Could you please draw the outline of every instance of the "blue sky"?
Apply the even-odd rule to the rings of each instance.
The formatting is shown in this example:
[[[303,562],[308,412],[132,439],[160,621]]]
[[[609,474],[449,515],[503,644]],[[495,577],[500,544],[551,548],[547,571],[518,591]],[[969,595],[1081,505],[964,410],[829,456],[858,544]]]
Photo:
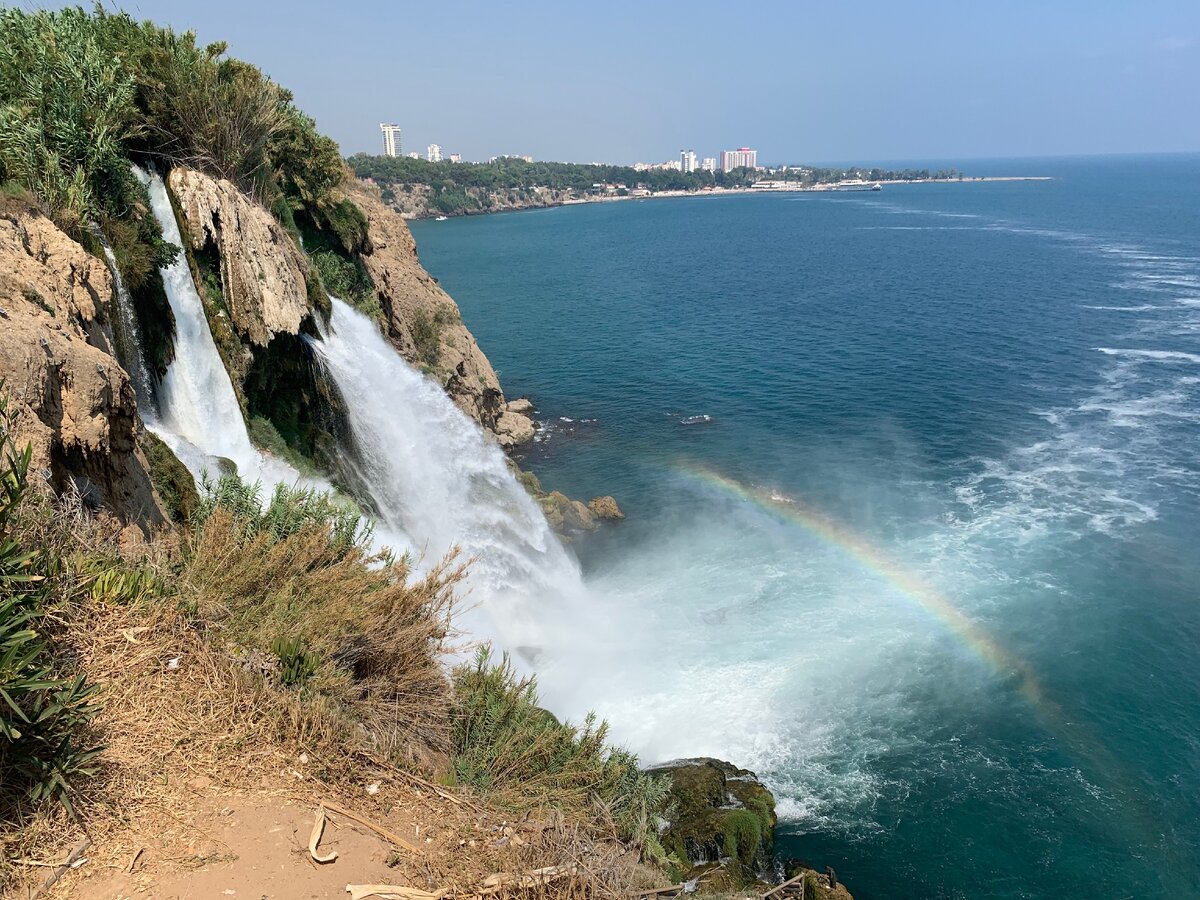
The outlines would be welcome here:
[[[360,2],[259,3],[252,0],[144,0],[121,5],[135,15],[198,32],[201,41],[228,40],[232,53],[259,65],[296,94],[298,102],[348,153],[379,150],[379,121],[400,122],[406,151],[435,142],[470,159],[524,152],[541,159],[626,162],[672,158],[685,146],[704,157],[741,144],[759,148],[761,162],[893,160],[1200,150],[1200,0],[1125,2],[880,2],[836,3],[626,2],[586,3],[371,0]]]

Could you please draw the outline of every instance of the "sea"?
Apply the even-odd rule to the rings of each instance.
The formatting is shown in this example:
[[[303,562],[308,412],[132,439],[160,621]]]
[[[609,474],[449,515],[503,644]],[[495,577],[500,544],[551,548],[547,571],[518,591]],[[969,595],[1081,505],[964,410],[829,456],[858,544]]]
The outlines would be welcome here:
[[[613,494],[627,518],[572,543],[594,607],[573,665],[560,662],[540,673],[547,704],[574,719],[593,708],[645,762],[711,754],[756,771],[778,797],[777,858],[833,867],[857,898],[1200,898],[1200,155],[937,161],[973,175],[1045,175],[1051,180],[886,185],[882,191],[634,200],[412,224],[422,262],[455,299],[510,395],[533,400],[542,429],[521,460],[544,484],[577,498]]]

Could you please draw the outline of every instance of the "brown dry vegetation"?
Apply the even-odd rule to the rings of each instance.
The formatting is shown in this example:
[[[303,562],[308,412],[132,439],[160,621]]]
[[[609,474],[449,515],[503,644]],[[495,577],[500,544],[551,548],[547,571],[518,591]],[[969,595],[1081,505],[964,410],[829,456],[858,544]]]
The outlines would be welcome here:
[[[383,882],[472,896],[490,875],[568,865],[573,873],[549,884],[506,888],[496,896],[615,897],[661,878],[638,863],[638,852],[550,809],[522,816],[497,810],[469,790],[440,787],[408,772],[445,770],[451,684],[439,661],[460,569],[448,561],[421,579],[409,579],[405,566],[329,540],[328,530],[308,525],[281,539],[248,534],[235,515],[218,507],[191,538],[161,540],[118,555],[119,532],[85,512],[77,498],[27,500],[17,527],[22,539],[58,559],[43,629],[52,636],[59,666],[101,685],[101,710],[87,737],[105,746],[96,776],[75,784],[75,820],[60,807],[8,807],[0,824],[0,896],[25,897],[52,869],[85,837],[91,841],[85,866],[69,873],[43,897],[200,896],[207,877],[255,889],[261,861],[271,863],[285,881],[276,896],[343,896],[346,882]],[[267,822],[309,816],[322,799],[355,809],[422,847],[423,854],[389,853],[387,843],[365,832],[358,837],[372,852],[352,856],[349,830],[334,838],[346,850],[341,866],[317,867],[303,853],[306,835],[297,832],[282,862],[258,857]],[[322,660],[318,669],[302,686],[285,686],[264,659],[263,644],[283,625]],[[112,571],[140,573],[135,590],[109,589]]]

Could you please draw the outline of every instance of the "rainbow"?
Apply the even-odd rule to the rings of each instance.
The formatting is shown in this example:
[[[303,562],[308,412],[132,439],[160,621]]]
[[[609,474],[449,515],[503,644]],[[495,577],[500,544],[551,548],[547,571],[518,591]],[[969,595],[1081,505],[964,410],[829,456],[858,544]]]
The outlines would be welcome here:
[[[1035,705],[1044,709],[1046,701],[1033,672],[1027,664],[1008,653],[949,601],[884,553],[881,549],[823,513],[792,498],[785,498],[764,489],[749,486],[702,466],[684,465],[675,467],[680,473],[736,499],[753,504],[777,518],[798,526],[806,532],[852,559],[874,577],[886,583],[938,621],[968,649],[1002,677],[1018,679],[1021,690]]]
[[[1030,666],[1006,651],[949,601],[904,568],[875,545],[818,510],[764,489],[750,486],[698,465],[682,465],[673,467],[680,474],[714,488],[735,499],[755,505],[780,520],[799,526],[807,533],[844,554],[933,617],[1002,678],[1018,680],[1020,690],[1047,730],[1090,766],[1114,794],[1121,797],[1132,820],[1127,823],[1105,818],[1106,826],[1115,830],[1135,824],[1140,839],[1154,843],[1161,832],[1157,811],[1146,803],[1142,793],[1125,775],[1118,761],[1083,723],[1071,720],[1057,703],[1044,694]]]

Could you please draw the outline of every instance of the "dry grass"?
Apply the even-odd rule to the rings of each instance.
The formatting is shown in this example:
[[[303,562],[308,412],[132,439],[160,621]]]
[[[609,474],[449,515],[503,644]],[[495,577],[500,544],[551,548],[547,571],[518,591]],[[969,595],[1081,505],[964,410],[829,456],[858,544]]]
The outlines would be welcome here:
[[[197,854],[194,823],[234,796],[316,805],[322,798],[340,800],[399,830],[413,822],[429,823],[438,838],[420,858],[403,858],[395,868],[396,883],[471,894],[495,873],[522,873],[549,866],[573,866],[573,873],[550,884],[507,888],[493,896],[514,898],[616,898],[662,879],[638,863],[638,852],[615,841],[596,839],[594,827],[553,813],[520,821],[468,794],[412,779],[404,770],[437,762],[444,771],[450,685],[436,653],[447,638],[455,587],[464,571],[449,561],[410,583],[402,566],[371,559],[355,549],[335,551],[310,528],[275,542],[265,536],[246,539],[233,517],[217,509],[200,533],[181,544],[165,539],[137,549],[137,566],[156,575],[163,588],[130,604],[93,598],[96,574],[120,563],[118,527],[88,515],[76,500],[36,501],[22,512],[23,535],[60,559],[52,610],[56,647],[63,662],[104,687],[92,738],[105,745],[98,776],[79,786],[74,822],[58,809],[0,819],[0,897],[25,897],[51,870],[16,860],[60,861],[86,835],[92,842],[89,864],[50,894],[75,897],[80,876],[121,873],[141,849],[152,862],[144,877],[150,880],[235,859],[229,847]],[[320,670],[303,689],[290,688],[248,663],[248,648],[261,648],[284,624],[323,659]],[[374,796],[363,793],[368,782],[382,785]]]
[[[289,730],[318,754],[340,757],[347,742],[388,759],[429,764],[431,754],[444,754],[448,748],[449,683],[439,659],[451,634],[450,618],[454,603],[454,589],[466,572],[449,557],[420,580],[411,580],[405,565],[370,555],[360,548],[332,544],[324,527],[310,526],[279,540],[264,532],[247,538],[242,523],[225,509],[217,508],[194,539],[177,587],[182,604],[194,610],[210,641],[248,659],[261,659],[278,637],[293,639],[320,659],[320,667],[293,704]]]

